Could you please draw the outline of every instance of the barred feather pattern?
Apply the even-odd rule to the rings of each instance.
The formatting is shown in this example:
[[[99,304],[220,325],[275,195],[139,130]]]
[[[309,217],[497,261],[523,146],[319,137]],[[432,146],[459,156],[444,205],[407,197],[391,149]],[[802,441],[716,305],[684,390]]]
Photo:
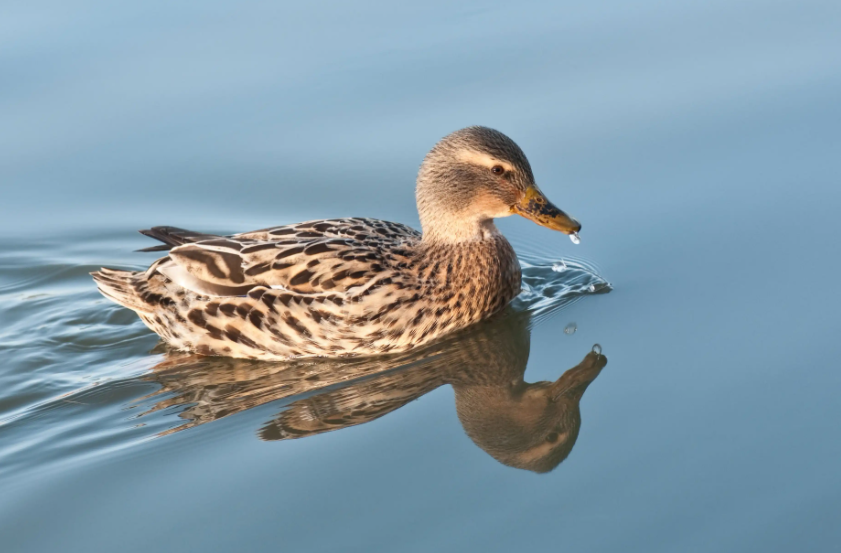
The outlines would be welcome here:
[[[401,224],[362,218],[311,221],[219,238],[160,226],[156,237],[175,247],[146,271],[134,272],[105,269],[92,274],[103,295],[136,312],[148,327],[177,349],[203,354],[271,360],[321,356],[355,356],[404,351],[474,323],[504,308],[520,291],[520,268],[512,247],[492,225],[476,240],[450,244],[423,241],[419,232]],[[181,233],[170,242],[166,232]],[[202,239],[184,243],[190,235]]]

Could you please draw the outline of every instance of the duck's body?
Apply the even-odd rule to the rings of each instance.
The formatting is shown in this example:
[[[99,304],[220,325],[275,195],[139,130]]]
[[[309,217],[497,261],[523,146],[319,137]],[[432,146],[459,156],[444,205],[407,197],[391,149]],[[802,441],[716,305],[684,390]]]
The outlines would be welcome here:
[[[410,349],[490,316],[511,301],[520,290],[520,268],[513,249],[500,233],[491,233],[481,240],[429,247],[418,232],[401,224],[357,218],[316,221],[176,245],[188,233],[175,229],[154,229],[150,232],[175,244],[170,255],[157,261],[145,272],[103,270],[93,275],[104,295],[137,312],[146,325],[175,347],[204,354],[263,359],[278,359],[307,356],[366,355]],[[196,281],[187,282],[188,275],[200,275]]]
[[[171,252],[140,273],[107,269],[92,274],[103,295],[137,312],[146,325],[176,348],[205,354],[261,359],[285,359],[297,357],[366,355],[406,350],[489,317],[509,303],[520,291],[520,268],[513,249],[493,224],[492,218],[515,212],[571,234],[581,227],[549,203],[534,186],[528,164],[518,147],[499,132],[474,126],[447,137],[427,156],[418,179],[418,202],[424,233],[401,224],[361,218],[318,220],[224,237],[199,234],[169,227],[158,227],[143,232],[164,242]],[[494,174],[489,181],[472,182],[466,169]]]

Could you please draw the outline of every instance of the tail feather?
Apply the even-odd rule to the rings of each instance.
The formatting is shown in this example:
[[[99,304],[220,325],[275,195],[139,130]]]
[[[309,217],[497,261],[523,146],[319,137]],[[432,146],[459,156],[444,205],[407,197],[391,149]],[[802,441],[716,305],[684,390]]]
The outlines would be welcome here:
[[[173,247],[189,243],[218,238],[218,235],[206,234],[169,226],[157,226],[150,229],[139,230],[139,232],[145,235],[160,241],[165,244],[150,247],[137,250],[141,252],[167,251]]]
[[[99,290],[104,296],[121,305],[138,312],[152,312],[153,305],[147,299],[148,294],[138,286],[140,278],[145,273],[139,272],[125,271],[107,268],[103,268],[99,271],[90,273],[96,283]]]

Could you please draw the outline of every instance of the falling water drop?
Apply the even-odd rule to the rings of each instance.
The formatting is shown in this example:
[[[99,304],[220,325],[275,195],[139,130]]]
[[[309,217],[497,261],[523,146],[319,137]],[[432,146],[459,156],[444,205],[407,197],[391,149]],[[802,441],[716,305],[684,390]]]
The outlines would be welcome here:
[[[602,351],[602,347],[597,343],[592,346],[592,352],[598,355],[601,355]]]
[[[576,245],[580,243],[580,238],[577,232],[574,232],[569,235],[570,240]]]
[[[576,323],[572,322],[567,325],[564,329],[564,333],[568,335],[571,335],[575,333],[577,329],[577,327]]]

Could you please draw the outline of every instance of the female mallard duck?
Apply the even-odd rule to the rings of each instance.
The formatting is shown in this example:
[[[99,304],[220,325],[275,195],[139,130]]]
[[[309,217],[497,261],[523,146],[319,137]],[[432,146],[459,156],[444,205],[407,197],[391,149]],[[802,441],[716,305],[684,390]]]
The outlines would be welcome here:
[[[284,359],[315,356],[352,356],[404,351],[487,318],[507,305],[520,291],[521,270],[512,247],[493,224],[493,219],[516,213],[546,227],[576,236],[581,224],[550,203],[536,185],[529,163],[521,149],[503,133],[484,127],[469,127],[446,136],[432,149],[421,164],[415,193],[423,233],[401,224],[365,218],[319,220],[249,232],[226,237],[195,233],[171,227],[156,227],[142,232],[167,244],[149,250],[170,250],[169,255],[154,262],[146,271],[136,272],[106,269],[92,274],[102,294],[137,313],[146,325],[174,347],[203,354],[260,359]]]

